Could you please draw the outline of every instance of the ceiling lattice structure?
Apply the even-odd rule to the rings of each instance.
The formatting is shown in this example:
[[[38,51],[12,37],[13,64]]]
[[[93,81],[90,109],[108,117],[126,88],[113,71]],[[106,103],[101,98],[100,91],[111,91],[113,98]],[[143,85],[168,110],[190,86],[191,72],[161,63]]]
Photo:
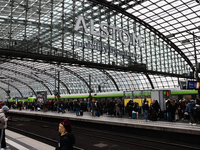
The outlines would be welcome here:
[[[98,86],[101,85],[103,92],[142,90],[168,88],[177,88],[179,80],[183,80],[188,77],[189,72],[195,72],[200,59],[200,2],[197,0],[151,0],[77,0],[0,0],[0,72],[1,76],[0,83],[0,90],[3,96],[9,89],[11,97],[25,97],[33,95],[38,91],[47,91],[48,95],[52,95],[59,81],[61,94],[70,94],[87,93],[91,90],[98,94]],[[136,36],[140,35],[143,40],[141,46],[139,40]],[[78,18],[82,24],[77,25],[77,30],[75,30]],[[84,47],[83,44],[88,45],[92,44],[93,48]],[[83,18],[86,26],[84,27]],[[88,27],[88,33],[85,31]],[[91,75],[91,81],[88,79]]]

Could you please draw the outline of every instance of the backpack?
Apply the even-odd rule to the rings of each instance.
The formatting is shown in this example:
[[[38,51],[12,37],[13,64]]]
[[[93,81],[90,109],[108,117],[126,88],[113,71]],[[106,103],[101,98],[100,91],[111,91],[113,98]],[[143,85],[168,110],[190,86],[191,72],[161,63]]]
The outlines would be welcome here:
[[[123,105],[120,101],[118,104],[119,109],[120,107],[121,109]]]
[[[4,124],[5,124],[5,116],[3,112],[0,112],[0,124]],[[3,122],[4,122],[4,123],[3,123]]]

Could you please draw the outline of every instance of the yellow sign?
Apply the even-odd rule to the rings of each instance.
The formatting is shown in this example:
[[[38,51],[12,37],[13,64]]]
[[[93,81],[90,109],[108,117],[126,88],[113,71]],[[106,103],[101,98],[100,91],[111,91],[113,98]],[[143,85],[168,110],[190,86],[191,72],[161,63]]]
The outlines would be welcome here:
[[[134,97],[133,102],[136,102],[140,105],[138,106],[142,106],[142,104],[144,100],[144,98],[141,103],[141,98],[135,98]],[[132,102],[132,99],[124,99],[124,105],[127,106],[127,103],[131,100]],[[146,98],[148,102],[148,103],[150,107],[151,102],[151,98]]]

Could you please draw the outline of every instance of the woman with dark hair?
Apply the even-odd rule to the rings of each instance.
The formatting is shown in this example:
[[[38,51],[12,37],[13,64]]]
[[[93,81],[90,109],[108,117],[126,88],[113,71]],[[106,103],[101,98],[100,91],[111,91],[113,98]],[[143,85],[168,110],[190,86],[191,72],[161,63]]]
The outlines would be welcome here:
[[[60,121],[59,128],[60,136],[60,140],[59,140],[55,150],[73,150],[73,146],[75,143],[75,138],[73,134],[72,132],[71,134],[72,128],[70,121],[66,120],[65,120],[61,122]]]

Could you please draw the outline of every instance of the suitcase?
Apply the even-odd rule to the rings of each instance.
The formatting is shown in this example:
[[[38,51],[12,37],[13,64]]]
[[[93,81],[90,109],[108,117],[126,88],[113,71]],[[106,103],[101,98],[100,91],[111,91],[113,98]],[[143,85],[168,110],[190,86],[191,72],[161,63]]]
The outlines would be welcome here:
[[[63,109],[59,108],[59,112],[62,112],[62,110]]]
[[[136,119],[137,115],[136,116],[136,112],[132,111],[132,119]]]
[[[83,116],[83,112],[84,111],[80,110],[80,116]]]
[[[164,113],[163,116],[164,116],[164,120],[167,120],[167,113]]]
[[[157,118],[160,118],[158,119],[162,118],[159,116],[161,116],[159,111],[158,114]]]
[[[177,114],[175,114],[175,121],[178,121],[179,119],[179,115]]]
[[[93,110],[91,110],[91,115],[93,115]]]
[[[95,113],[96,117],[98,115],[96,110]]]
[[[149,112],[148,115],[148,120],[151,120],[151,116]]]
[[[163,118],[164,118],[164,112],[162,111],[160,111],[160,119]]]

